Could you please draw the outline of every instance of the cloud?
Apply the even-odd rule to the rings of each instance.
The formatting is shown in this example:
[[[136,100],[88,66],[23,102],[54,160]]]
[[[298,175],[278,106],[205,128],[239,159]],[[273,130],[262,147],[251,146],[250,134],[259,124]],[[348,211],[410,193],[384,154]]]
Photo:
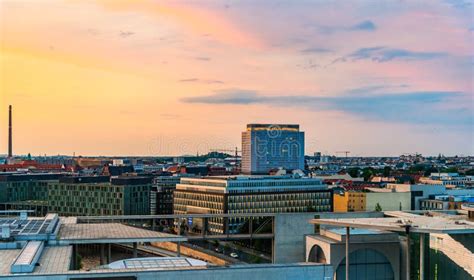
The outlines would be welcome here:
[[[332,50],[325,48],[320,48],[316,47],[314,48],[310,48],[304,49],[299,52],[303,53],[331,53],[332,51]]]
[[[376,46],[378,47],[361,48],[343,57],[341,57],[333,61],[331,64],[338,62],[344,62],[348,60],[356,61],[359,60],[371,60],[375,62],[385,62],[395,60],[411,61],[422,60],[428,60],[435,59],[447,56],[447,53],[441,52],[422,52],[406,50],[406,49],[389,48],[381,46]]]
[[[126,38],[135,34],[134,32],[128,31],[120,31],[119,36],[123,38]]]
[[[178,80],[178,82],[187,83],[197,83],[214,84],[224,84],[224,82],[220,80],[206,79],[190,78],[186,78],[188,79],[184,79]]]
[[[360,22],[359,22],[352,25],[339,25],[333,26],[314,24],[306,24],[305,27],[314,28],[323,34],[332,34],[338,32],[361,32],[359,31],[368,32],[372,32],[376,30],[377,28],[376,24],[373,21],[369,20],[365,20]]]
[[[453,7],[459,9],[466,11],[471,8],[474,4],[474,1],[470,0],[445,0],[444,2]]]
[[[210,61],[212,59],[209,57],[195,57],[196,60],[206,61]]]
[[[450,102],[464,102],[465,95],[459,92],[447,91],[419,91],[390,93],[382,92],[383,86],[367,88],[371,94],[354,95],[354,92],[362,92],[363,88],[346,91],[341,96],[327,97],[300,95],[290,95],[272,96],[262,95],[252,90],[231,90],[219,91],[207,96],[183,98],[182,102],[190,103],[213,104],[244,105],[256,104],[286,107],[290,106],[303,107],[310,110],[321,111],[331,110],[340,111],[362,118],[374,121],[386,121],[422,124],[464,125],[473,126],[472,108],[455,108],[443,106]],[[394,87],[406,87],[404,85]]]
[[[180,100],[186,103],[192,103],[215,104],[248,104],[264,102],[267,97],[260,97],[256,91],[246,90],[225,90],[223,91],[217,91],[215,94],[207,96],[189,97]]]
[[[182,117],[182,116],[178,114],[173,114],[164,113],[160,114],[160,117],[165,120],[174,120],[181,119]]]
[[[375,31],[377,27],[376,26],[373,22],[369,20],[365,20],[365,21],[360,22],[349,28],[350,30],[357,31]]]

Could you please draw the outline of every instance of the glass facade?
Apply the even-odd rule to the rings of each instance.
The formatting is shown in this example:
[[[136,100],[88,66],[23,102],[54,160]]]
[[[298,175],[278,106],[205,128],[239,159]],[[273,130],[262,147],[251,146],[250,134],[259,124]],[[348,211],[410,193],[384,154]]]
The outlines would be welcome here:
[[[268,174],[271,169],[282,168],[291,170],[298,169],[304,169],[304,132],[299,131],[299,125],[277,125],[254,124],[247,126],[247,131],[242,133],[242,172],[246,174]]]
[[[349,274],[351,280],[390,280],[394,279],[394,272],[388,259],[382,254],[372,249],[360,249],[349,254]],[[345,257],[338,267],[336,273],[336,280],[342,280],[346,279],[345,270],[346,261]]]
[[[311,212],[329,212],[333,210],[333,192],[326,187],[319,179],[305,178],[293,178],[289,176],[233,176],[218,177],[192,178],[182,178],[174,194],[174,214],[219,214],[224,213],[233,214]],[[229,218],[225,225],[223,219],[210,219],[208,228],[210,232],[224,233],[227,226],[230,233],[237,233],[245,223],[245,218]]]
[[[86,216],[107,215],[130,215],[149,214],[149,199],[151,184],[145,185],[115,185],[107,182],[105,183],[91,183],[87,184],[67,183],[56,183],[50,184],[48,191],[49,200],[48,210],[63,216],[75,216],[82,215]]]

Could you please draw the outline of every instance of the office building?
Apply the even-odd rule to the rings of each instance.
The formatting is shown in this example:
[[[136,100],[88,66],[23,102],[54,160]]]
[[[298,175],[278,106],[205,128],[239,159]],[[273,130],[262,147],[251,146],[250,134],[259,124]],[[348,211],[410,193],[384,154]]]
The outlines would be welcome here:
[[[53,212],[65,216],[127,215],[146,215],[150,213],[150,206],[151,178],[147,177],[126,176],[120,177],[94,176],[88,177],[65,177],[60,179],[59,182],[49,184],[48,189],[48,208],[49,212]]]
[[[48,198],[48,184],[52,183],[56,183],[65,175],[59,174],[17,174],[14,173],[10,174],[0,175],[0,210],[33,210],[35,215],[41,216],[47,214]]]
[[[180,182],[181,176],[158,176],[153,179],[153,184],[151,190],[150,212],[152,215],[169,214],[173,214],[173,194],[176,188],[176,185]]]
[[[277,213],[300,212],[329,212],[333,210],[332,193],[319,179],[305,178],[293,178],[289,176],[215,176],[217,177],[189,178],[182,178],[180,183],[176,187],[174,195],[174,214],[218,214],[227,213],[231,214],[250,213]],[[209,231],[222,234],[227,226],[230,232],[237,232],[242,224],[240,219],[230,220],[229,224],[225,224],[223,220],[216,218],[209,221]],[[198,229],[201,225],[194,224]]]
[[[304,132],[299,130],[299,125],[283,124],[248,124],[246,131],[242,132],[242,173],[247,174],[268,174],[273,169],[281,168],[291,170],[300,169],[304,169]]]

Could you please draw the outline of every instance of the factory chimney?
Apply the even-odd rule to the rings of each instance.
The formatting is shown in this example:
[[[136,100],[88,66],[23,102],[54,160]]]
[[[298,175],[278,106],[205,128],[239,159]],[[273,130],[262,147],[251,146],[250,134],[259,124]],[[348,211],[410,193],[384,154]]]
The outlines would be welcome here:
[[[12,107],[10,104],[9,109],[9,128],[8,151],[8,157],[11,158],[13,157],[12,140]]]

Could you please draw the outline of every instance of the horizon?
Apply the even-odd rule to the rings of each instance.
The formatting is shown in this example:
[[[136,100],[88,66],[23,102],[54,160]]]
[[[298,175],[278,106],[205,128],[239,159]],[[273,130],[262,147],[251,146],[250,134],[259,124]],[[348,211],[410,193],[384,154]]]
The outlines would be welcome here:
[[[343,3],[323,2],[223,2],[201,1],[177,2],[142,0],[103,1],[99,0],[82,1],[52,0],[38,2],[0,0],[0,60],[1,68],[0,83],[0,152],[7,152],[8,104],[13,106],[13,154],[50,154],[117,157],[175,157],[163,154],[204,154],[213,149],[233,149],[241,146],[241,134],[250,123],[296,123],[305,134],[305,154],[334,154],[338,151],[351,151],[349,157],[394,157],[408,153],[428,155],[474,155],[474,54],[472,50],[474,39],[474,19],[471,1],[432,1],[367,3],[351,1]]]

